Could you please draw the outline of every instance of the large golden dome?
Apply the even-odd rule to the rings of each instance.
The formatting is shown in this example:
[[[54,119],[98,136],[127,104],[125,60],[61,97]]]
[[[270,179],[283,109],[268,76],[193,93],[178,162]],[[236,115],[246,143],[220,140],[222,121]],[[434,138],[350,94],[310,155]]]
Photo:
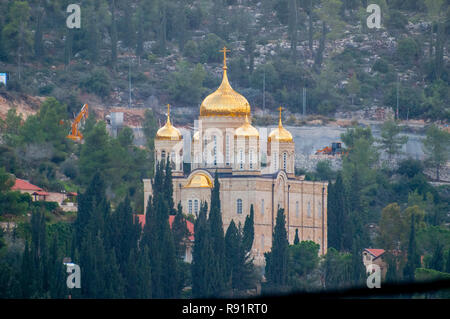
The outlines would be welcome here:
[[[235,134],[236,137],[259,137],[259,133],[257,129],[250,124],[248,120],[248,116],[246,114],[245,117],[245,121],[243,125],[236,129]]]
[[[179,130],[173,126],[172,125],[170,121],[170,105],[168,105],[168,112],[166,124],[157,131],[155,139],[160,140],[181,140],[182,136]]]
[[[282,126],[281,115],[281,106],[279,109],[280,114],[279,117],[279,121],[278,128],[274,129],[269,135],[268,138],[268,142],[274,141],[281,142],[293,142],[293,138],[290,132]]]
[[[225,47],[222,52],[224,52],[224,57],[223,76],[222,83],[216,91],[206,97],[203,101],[200,108],[200,116],[241,116],[250,115],[250,106],[246,98],[232,89],[227,77],[226,54],[227,51]]]
[[[202,173],[196,173],[190,180],[186,186],[183,187],[188,188],[212,188],[213,186],[213,184],[210,178],[206,174]]]

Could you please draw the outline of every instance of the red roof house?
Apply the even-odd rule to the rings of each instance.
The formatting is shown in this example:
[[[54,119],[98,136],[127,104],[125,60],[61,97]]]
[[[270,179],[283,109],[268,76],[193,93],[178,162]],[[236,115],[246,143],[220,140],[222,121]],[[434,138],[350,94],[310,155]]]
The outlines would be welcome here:
[[[365,251],[369,252],[373,257],[372,261],[373,260],[376,259],[385,253],[385,250],[383,249],[370,249],[366,248]]]
[[[32,184],[27,181],[22,179],[16,178],[14,186],[10,189],[12,190],[21,191],[28,191],[32,192],[39,191],[43,191],[43,189],[37,186]]]

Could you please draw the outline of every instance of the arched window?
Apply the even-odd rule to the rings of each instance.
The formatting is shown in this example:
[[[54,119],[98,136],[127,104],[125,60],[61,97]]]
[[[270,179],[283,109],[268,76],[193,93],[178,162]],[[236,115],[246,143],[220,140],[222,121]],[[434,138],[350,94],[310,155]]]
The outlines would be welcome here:
[[[189,214],[192,214],[192,200],[189,200],[188,203],[188,210]]]
[[[243,151],[244,150],[240,149],[240,156],[239,154],[240,158],[240,169],[242,170],[244,167],[244,160],[243,156],[244,157]]]
[[[242,199],[237,199],[237,214],[242,214]]]
[[[298,219],[299,215],[299,203],[300,202],[296,201],[296,216]]]
[[[264,215],[264,208],[265,210],[264,205],[264,199],[261,199],[261,215]]]
[[[253,169],[253,149],[250,149],[249,154],[249,163],[250,169]]]
[[[287,166],[287,154],[285,151],[283,154],[283,168],[286,172]]]
[[[161,153],[161,159],[164,163],[166,157],[166,153],[165,150],[162,150]]]
[[[198,204],[198,200],[196,198],[194,201],[194,212],[197,217],[199,210]]]
[[[310,202],[308,202],[307,207],[307,216],[310,217],[311,217],[311,207]]]

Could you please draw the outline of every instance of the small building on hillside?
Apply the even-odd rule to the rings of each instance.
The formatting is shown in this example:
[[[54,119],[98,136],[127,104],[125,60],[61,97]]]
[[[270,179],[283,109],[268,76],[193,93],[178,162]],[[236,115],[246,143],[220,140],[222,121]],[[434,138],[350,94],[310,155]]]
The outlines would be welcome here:
[[[383,249],[377,249],[365,248],[362,253],[363,257],[363,262],[366,269],[369,264],[376,264],[380,267],[382,279],[384,279],[386,275],[387,269],[385,261],[383,259],[383,255],[385,254],[385,250]]]
[[[77,193],[71,192],[67,193],[63,192],[49,192],[40,187],[20,178],[16,178],[14,186],[10,189],[13,191],[18,191],[22,193],[27,193],[31,195],[33,201],[39,201],[56,202],[60,206],[63,211],[77,211],[76,199]]]
[[[186,226],[189,233],[189,236],[186,238],[185,243],[185,247],[186,247],[185,251],[184,258],[183,257],[184,262],[191,263],[192,261],[192,249],[194,241],[194,224],[190,221],[186,219]],[[145,215],[143,214],[138,214],[139,223],[141,224],[142,228],[144,228],[145,224]],[[173,215],[169,215],[169,224],[171,229],[172,227],[173,222],[175,218],[175,216]]]

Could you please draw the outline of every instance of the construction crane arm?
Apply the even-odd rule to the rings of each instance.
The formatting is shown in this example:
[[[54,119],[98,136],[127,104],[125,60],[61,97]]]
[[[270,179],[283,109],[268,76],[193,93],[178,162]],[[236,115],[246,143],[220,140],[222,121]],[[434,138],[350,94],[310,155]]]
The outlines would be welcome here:
[[[79,132],[78,127],[79,124],[83,118],[87,118],[88,116],[88,104],[84,104],[80,112],[76,117],[73,122],[71,126],[71,132],[67,137],[75,141],[80,141],[83,137],[81,133]]]

